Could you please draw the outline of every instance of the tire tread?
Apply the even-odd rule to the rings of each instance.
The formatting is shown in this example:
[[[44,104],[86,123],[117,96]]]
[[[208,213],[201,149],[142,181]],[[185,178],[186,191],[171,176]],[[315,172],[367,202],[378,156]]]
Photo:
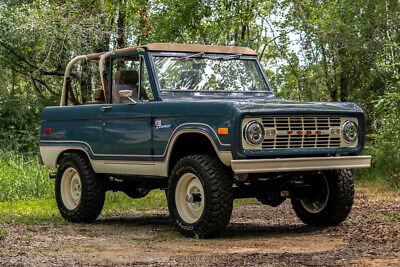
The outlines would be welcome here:
[[[173,169],[167,192],[168,200],[168,205],[170,212],[176,223],[180,231],[187,236],[193,236],[197,235],[201,238],[207,238],[217,236],[220,232],[226,228],[229,223],[233,207],[233,197],[232,180],[225,166],[217,159],[209,155],[190,155],[180,159]],[[175,213],[174,198],[174,192],[171,190],[175,190],[174,183],[180,178],[176,175],[182,170],[192,165],[197,167],[198,171],[206,178],[204,182],[205,189],[208,193],[209,199],[205,209],[204,217],[200,218],[200,222],[191,230],[182,228]]]
[[[292,199],[292,204],[297,216],[299,217],[302,222],[312,226],[330,226],[337,225],[344,221],[350,213],[354,200],[354,184],[352,171],[347,169],[343,169],[324,172],[329,183],[330,195],[326,208],[319,213],[315,214],[312,214],[306,211],[302,206],[299,199]]]
[[[101,177],[95,173],[91,165],[86,156],[79,153],[65,153],[61,159],[57,174],[56,183],[56,198],[58,207],[63,218],[74,223],[89,223],[95,221],[102,211],[105,199],[105,192],[104,181],[101,181]],[[77,208],[71,211],[71,210],[66,209],[62,202],[59,185],[65,165],[71,165],[71,163],[80,171],[81,181],[84,186],[82,186],[82,195],[81,200]]]

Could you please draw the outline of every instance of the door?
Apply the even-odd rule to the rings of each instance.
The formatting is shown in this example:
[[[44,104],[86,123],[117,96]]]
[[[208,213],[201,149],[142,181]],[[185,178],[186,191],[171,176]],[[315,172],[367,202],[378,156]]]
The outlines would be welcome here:
[[[106,173],[140,175],[151,175],[154,171],[154,167],[152,143],[152,115],[153,97],[144,60],[141,54],[137,53],[126,56],[116,56],[111,58],[110,63],[111,104],[102,105],[102,124],[103,129],[102,133],[104,169]]]

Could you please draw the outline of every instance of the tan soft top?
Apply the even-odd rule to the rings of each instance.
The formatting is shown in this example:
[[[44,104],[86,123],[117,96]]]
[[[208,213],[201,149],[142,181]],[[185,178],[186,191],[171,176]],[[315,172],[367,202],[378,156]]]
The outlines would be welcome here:
[[[246,47],[232,46],[208,45],[188,44],[166,43],[154,43],[149,45],[137,46],[114,50],[114,54],[120,54],[134,52],[141,48],[149,51],[172,52],[195,52],[214,53],[233,54],[254,55],[258,55],[255,51],[251,49]],[[87,55],[87,59],[92,60],[97,59],[106,52],[102,52],[104,53],[99,53]]]

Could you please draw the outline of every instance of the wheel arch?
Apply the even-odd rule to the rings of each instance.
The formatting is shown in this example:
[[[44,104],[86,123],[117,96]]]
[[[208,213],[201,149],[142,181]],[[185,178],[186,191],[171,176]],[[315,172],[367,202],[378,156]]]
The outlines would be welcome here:
[[[92,159],[89,154],[84,148],[78,147],[73,147],[69,148],[66,148],[59,152],[57,156],[58,157],[55,157],[56,160],[53,168],[57,168],[63,155],[64,155],[67,153],[77,153],[84,156],[88,161],[96,173],[103,173],[103,166],[100,162],[93,160]]]
[[[40,152],[44,165],[51,168],[57,168],[58,164],[59,164],[62,157],[65,153],[79,153],[85,156],[89,161],[94,169],[96,170],[96,167],[94,163],[90,157],[88,153],[84,148],[77,146],[71,146],[67,147],[61,146],[40,146]]]
[[[80,154],[84,156],[88,159],[89,162],[91,162],[90,158],[86,151],[83,149],[76,148],[72,149],[71,148],[64,150],[59,153],[56,159],[56,161],[55,165],[57,166],[59,165],[62,158],[65,154],[70,153],[75,153]]]
[[[169,176],[173,167],[179,159],[185,156],[192,154],[203,154],[212,155],[219,159],[225,166],[230,166],[230,162],[232,158],[230,151],[220,151],[211,136],[207,133],[201,130],[194,130],[189,132],[181,132],[176,135],[170,146],[168,150],[167,159],[166,157],[168,176]]]

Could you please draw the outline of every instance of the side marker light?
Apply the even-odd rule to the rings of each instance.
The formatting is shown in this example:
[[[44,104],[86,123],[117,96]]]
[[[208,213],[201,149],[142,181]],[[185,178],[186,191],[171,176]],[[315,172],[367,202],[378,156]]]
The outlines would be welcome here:
[[[228,128],[218,128],[218,134],[221,135],[228,135]]]

